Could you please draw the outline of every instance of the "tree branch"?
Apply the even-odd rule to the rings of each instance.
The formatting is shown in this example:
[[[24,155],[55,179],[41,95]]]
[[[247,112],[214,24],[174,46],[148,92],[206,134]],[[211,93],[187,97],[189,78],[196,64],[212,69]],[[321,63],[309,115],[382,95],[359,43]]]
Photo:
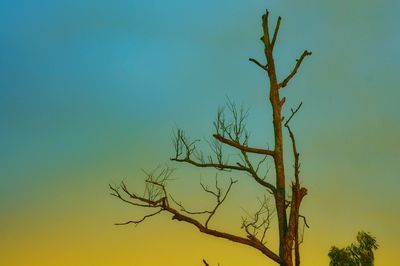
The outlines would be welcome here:
[[[270,258],[280,264],[280,257],[271,250],[265,246],[262,242],[254,238],[246,238],[223,232],[217,230],[211,229],[201,223],[197,220],[191,217],[185,215],[170,206],[166,197],[164,197],[157,199],[151,199],[140,197],[135,194],[129,192],[124,184],[123,189],[127,191],[127,194],[140,202],[146,203],[152,206],[156,206],[161,208],[160,210],[154,213],[147,215],[141,219],[137,221],[129,221],[120,225],[133,223],[136,224],[143,222],[147,218],[154,216],[162,211],[167,211],[173,215],[172,220],[182,221],[191,224],[198,228],[201,232],[213,236],[226,239],[231,241],[253,247],[261,252]],[[231,182],[224,196],[222,196],[221,190],[218,186],[216,194],[219,197],[217,206],[214,208],[214,212],[222,203],[225,199],[235,181],[231,180]],[[162,191],[165,191],[165,185],[153,180],[153,181],[157,186],[162,188]],[[118,190],[119,188],[111,187],[111,191]]]
[[[295,61],[297,61],[295,66],[294,68],[287,78],[285,79],[279,84],[279,88],[283,88],[287,86],[288,82],[294,77],[302,62],[306,56],[310,56],[312,53],[306,50],[305,50],[300,57],[300,58]]]
[[[224,195],[223,196],[220,194],[222,194],[221,190],[218,185],[217,176],[216,179],[216,184],[215,184],[217,191],[217,193],[214,192],[209,190],[202,184],[201,185],[204,190],[212,194],[216,197],[217,201],[217,203],[213,210],[209,212],[210,214],[205,223],[205,227],[208,228],[208,225],[211,219],[215,214],[217,210],[222,204],[225,200],[232,187],[237,181],[230,179],[230,183]]]
[[[299,217],[303,219],[304,223],[307,228],[311,228],[310,227],[307,222],[306,217],[302,215],[299,215]]]
[[[266,48],[267,49],[271,48],[270,47],[269,29],[268,22],[269,11],[267,9],[265,13],[262,17],[262,22],[264,34],[262,38],[263,41]]]
[[[272,184],[267,182],[258,176],[258,172],[257,174],[258,168],[255,170],[251,162],[248,157],[247,153],[243,151],[240,153],[242,153],[244,161],[247,165],[247,167],[244,166],[238,163],[238,165],[242,167],[247,169],[247,173],[248,171],[252,177],[260,184],[265,187],[269,189],[271,193],[275,196],[276,189]]]
[[[186,162],[193,165],[197,167],[204,168],[215,168],[221,170],[246,170],[241,167],[233,165],[228,165],[217,163],[201,163],[191,160],[193,159],[187,158],[181,159],[175,158],[171,158],[170,160],[178,162]]]
[[[265,244],[264,238],[265,238],[267,230],[270,228],[270,224],[273,214],[273,213],[269,208],[267,199],[264,196],[264,200],[260,202],[260,210],[256,211],[254,215],[250,215],[250,214],[246,212],[250,220],[249,222],[246,218],[242,218],[242,227],[246,231],[247,235],[251,238],[257,239],[257,235],[262,228],[262,234],[260,239],[259,237],[259,241]]]
[[[195,215],[199,215],[208,213],[208,214],[212,212],[207,210],[203,211],[190,211],[185,208],[182,203],[177,201],[170,195],[169,195],[171,199],[174,203],[180,207],[180,210],[188,214]]]
[[[158,214],[163,211],[165,210],[161,209],[160,210],[154,213],[147,215],[145,215],[142,219],[135,221],[133,221],[133,220],[121,223],[115,223],[115,225],[125,225],[130,224],[132,223],[136,225],[142,222],[148,218],[149,218]]]
[[[271,42],[271,49],[273,49],[274,48],[277,37],[277,33],[278,34],[281,21],[281,17],[279,16],[276,24],[274,33],[273,38]]]
[[[299,179],[300,167],[299,158],[300,154],[297,152],[297,148],[296,144],[295,137],[289,125],[290,120],[294,117],[294,116],[300,109],[302,105],[302,101],[297,108],[295,110],[291,109],[291,114],[289,118],[286,121],[284,125],[288,130],[290,138],[292,143],[292,147],[294,156],[294,174],[296,183],[299,184]]]
[[[263,149],[254,148],[246,146],[243,145],[238,142],[227,139],[222,136],[218,134],[213,134],[213,137],[220,141],[221,142],[233,147],[234,147],[242,151],[247,152],[259,154],[268,155],[273,157],[274,155],[274,151]]]
[[[230,179],[230,183],[225,193],[222,193],[222,189],[219,187],[218,183],[218,179],[216,176],[215,180],[215,184],[216,192],[207,188],[207,187],[200,182],[200,184],[203,190],[208,193],[212,194],[216,199],[217,203],[216,204],[212,210],[199,211],[193,212],[195,211],[189,211],[181,204],[183,203],[178,202],[170,195],[171,198],[173,202],[181,208],[180,210],[188,214],[196,215],[205,214],[209,214],[206,220],[205,225],[208,229],[208,225],[211,220],[211,219],[215,214],[218,208],[222,205],[231,189],[231,188],[237,181]]]
[[[207,228],[200,223],[196,220],[190,217],[181,214],[173,208],[166,206],[166,210],[172,214],[174,220],[183,221],[191,224],[198,228],[200,232],[220,238],[222,238],[238,243],[253,247],[258,250],[271,259],[280,264],[280,257],[268,248],[262,244],[259,240],[253,238],[249,239],[250,238],[245,238],[231,234]]]
[[[257,182],[261,185],[267,188],[273,193],[275,192],[275,187],[271,184],[260,178],[255,170],[245,166],[239,163],[236,164],[238,165],[231,165],[211,163],[201,163],[194,161],[193,160],[189,158],[179,159],[175,158],[171,158],[170,160],[178,162],[186,162],[200,168],[215,168],[219,170],[232,170],[243,171],[249,173],[255,180]]]
[[[264,70],[268,72],[268,67],[267,63],[266,65],[261,64],[260,62],[253,58],[249,58],[249,62],[250,61],[254,63]]]
[[[203,264],[204,262],[205,266],[210,266],[204,258],[203,260]]]

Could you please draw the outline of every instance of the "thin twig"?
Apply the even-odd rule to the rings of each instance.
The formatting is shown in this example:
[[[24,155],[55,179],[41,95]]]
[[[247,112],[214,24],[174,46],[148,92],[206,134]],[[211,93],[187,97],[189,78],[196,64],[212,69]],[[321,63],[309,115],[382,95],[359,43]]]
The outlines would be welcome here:
[[[149,218],[158,214],[162,212],[163,211],[165,210],[161,209],[160,210],[154,213],[147,215],[145,215],[142,219],[135,221],[133,221],[133,220],[121,223],[115,223],[115,225],[125,225],[130,224],[132,223],[136,225],[142,222],[148,218]]]

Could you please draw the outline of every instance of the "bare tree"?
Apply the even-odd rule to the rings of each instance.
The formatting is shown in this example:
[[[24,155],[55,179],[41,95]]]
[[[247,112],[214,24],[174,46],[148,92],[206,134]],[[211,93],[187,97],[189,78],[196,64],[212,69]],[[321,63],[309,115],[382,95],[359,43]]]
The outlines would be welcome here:
[[[304,59],[312,53],[306,50],[299,57],[290,73],[282,81],[278,81],[273,53],[281,23],[281,17],[278,18],[273,31],[269,28],[269,12],[267,11],[262,17],[263,36],[260,38],[263,43],[266,65],[255,59],[248,59],[262,69],[267,74],[269,81],[269,102],[272,108],[272,115],[274,139],[274,148],[257,148],[249,145],[249,134],[246,128],[247,111],[228,101],[227,105],[230,116],[226,116],[224,111],[220,110],[214,123],[215,131],[213,135],[213,141],[209,143],[213,152],[213,156],[204,156],[202,152],[196,149],[197,140],[191,141],[180,128],[175,133],[173,141],[175,153],[171,160],[176,162],[185,163],[201,168],[214,168],[219,171],[240,172],[245,173],[264,189],[265,197],[261,200],[259,209],[253,214],[248,213],[242,220],[241,226],[245,234],[243,236],[217,230],[212,228],[210,223],[237,181],[231,179],[224,189],[216,178],[212,189],[201,183],[202,190],[215,199],[214,207],[198,211],[189,210],[182,203],[171,196],[167,191],[167,183],[173,171],[169,168],[146,173],[146,187],[143,195],[131,192],[123,182],[118,186],[110,186],[112,195],[127,203],[138,207],[151,209],[150,213],[137,220],[133,220],[121,223],[118,225],[138,224],[162,212],[170,213],[173,219],[191,224],[205,234],[225,239],[257,249],[267,257],[282,266],[300,265],[300,254],[299,247],[302,242],[304,227],[308,227],[305,217],[299,213],[302,200],[307,193],[307,189],[300,185],[300,172],[299,153],[297,148],[295,136],[289,124],[302,106],[301,102],[297,108],[291,109],[287,119],[281,114],[286,98],[280,96],[281,89],[285,88],[296,74]],[[287,129],[294,159],[294,169],[290,192],[287,191],[286,183],[287,179],[284,163],[283,127]],[[276,213],[279,236],[279,250],[275,251],[266,245],[266,232],[270,228],[272,216]],[[273,161],[275,173],[272,180],[261,174],[264,161],[269,158]],[[225,146],[237,151],[240,159],[234,162],[224,152]],[[268,197],[273,197],[273,209],[268,203]],[[256,162],[254,157],[260,157]]]

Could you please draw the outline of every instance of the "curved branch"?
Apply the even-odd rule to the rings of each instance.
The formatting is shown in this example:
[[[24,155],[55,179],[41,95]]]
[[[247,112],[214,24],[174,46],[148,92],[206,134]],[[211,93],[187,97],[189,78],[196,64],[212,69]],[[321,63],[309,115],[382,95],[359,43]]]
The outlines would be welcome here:
[[[304,223],[307,228],[311,228],[310,227],[307,222],[306,217],[303,215],[299,215],[299,217],[303,219]]]
[[[231,241],[245,245],[250,246],[258,250],[270,258],[280,264],[280,257],[267,247],[263,243],[257,239],[250,236],[246,238],[208,228],[208,227],[197,220],[193,218],[183,214],[178,211],[170,206],[166,197],[161,198],[152,200],[137,196],[135,194],[127,192],[130,195],[135,199],[141,202],[146,203],[152,206],[156,206],[161,208],[160,210],[154,213],[148,215],[137,221],[129,221],[123,224],[128,224],[132,223],[137,224],[144,221],[145,219],[153,216],[163,211],[167,211],[173,215],[172,220],[182,221],[191,224],[198,228],[200,232],[213,236],[226,239]],[[231,180],[231,183],[227,191],[223,197],[218,199],[220,203],[217,207],[224,201],[231,187],[235,181]],[[157,185],[164,189],[166,187],[162,184],[158,183]],[[124,191],[128,191],[125,185],[123,187]],[[215,194],[221,196],[220,190]],[[116,189],[118,192],[118,189],[115,188],[111,190]],[[153,181],[156,183],[158,181]],[[217,209],[215,207],[214,211]]]
[[[269,189],[272,194],[276,191],[275,187],[258,176],[257,171],[252,168],[254,167],[246,167],[246,166],[239,163],[236,164],[238,165],[229,165],[217,163],[202,163],[194,161],[191,159],[186,157],[185,159],[171,158],[170,160],[178,162],[186,162],[200,168],[215,168],[219,170],[232,170],[243,171],[248,173],[253,177],[256,182],[265,187]],[[245,163],[247,164],[251,163],[249,161]]]
[[[251,162],[248,157],[247,153],[243,151],[242,152],[242,153],[244,160],[248,167],[246,167],[238,163],[238,165],[242,167],[247,169],[247,173],[248,171],[252,177],[260,184],[265,187],[269,189],[271,193],[275,196],[276,188],[271,184],[267,182],[258,176],[257,170],[255,170]]]
[[[182,203],[177,201],[170,195],[169,196],[174,203],[178,206],[179,206],[181,211],[187,213],[187,214],[196,215],[209,214],[212,212],[207,210],[203,211],[190,211],[185,208]]]
[[[272,218],[273,213],[271,212],[269,208],[267,199],[264,196],[264,200],[260,202],[260,206],[259,210],[254,213],[254,215],[250,215],[247,211],[246,213],[249,217],[251,220],[249,221],[245,218],[242,217],[242,226],[248,235],[252,237],[253,238],[257,238],[258,233],[262,230],[261,232],[262,234],[260,239],[259,239],[264,245],[265,243],[264,239],[267,231],[270,227],[270,223]]]
[[[148,218],[149,218],[158,214],[164,210],[162,209],[160,209],[160,210],[154,213],[147,215],[145,215],[142,219],[135,221],[133,221],[133,220],[121,223],[115,223],[115,225],[125,225],[130,224],[132,223],[136,225],[142,222]]]
[[[172,219],[189,223],[193,225],[198,228],[200,232],[220,238],[222,238],[238,243],[253,247],[258,250],[271,259],[280,264],[280,257],[271,250],[262,244],[259,240],[252,238],[246,238],[227,233],[207,228],[198,221],[190,217],[181,214],[173,208],[166,206],[166,210],[174,215]]]

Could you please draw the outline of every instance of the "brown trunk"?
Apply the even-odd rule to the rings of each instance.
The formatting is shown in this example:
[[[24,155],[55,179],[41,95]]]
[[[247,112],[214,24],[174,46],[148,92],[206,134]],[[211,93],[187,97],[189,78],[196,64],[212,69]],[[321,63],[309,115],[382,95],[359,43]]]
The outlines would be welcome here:
[[[276,188],[275,199],[279,230],[279,255],[282,261],[280,265],[283,266],[292,266],[291,247],[286,246],[287,224],[286,204],[285,181],[284,163],[283,154],[282,125],[281,108],[284,101],[281,101],[279,94],[279,85],[277,79],[274,60],[272,51],[273,47],[270,41],[268,26],[268,11],[263,17],[263,25],[264,33],[263,40],[265,48],[264,51],[267,62],[267,68],[270,84],[270,92],[269,99],[272,107],[273,115],[273,122],[275,142],[275,153],[274,160],[276,179]]]
[[[285,183],[285,175],[283,149],[282,126],[282,118],[281,113],[282,107],[285,102],[285,98],[280,98],[279,92],[280,88],[286,87],[287,84],[296,73],[302,61],[307,56],[312,54],[308,51],[304,51],[301,57],[297,61],[295,68],[283,82],[279,83],[277,77],[273,55],[273,51],[280,24],[281,18],[279,17],[271,40],[270,35],[268,21],[268,10],[263,17],[263,30],[264,34],[262,40],[264,44],[264,51],[267,62],[266,67],[254,60],[253,61],[267,71],[270,85],[269,99],[272,107],[275,146],[274,153],[274,160],[276,179],[276,190],[274,194],[276,207],[279,230],[279,255],[281,259],[280,266],[293,266],[293,245],[295,249],[295,258],[296,266],[300,265],[298,230],[299,209],[302,199],[308,191],[300,187],[299,178],[299,164],[298,159],[299,155],[297,151],[294,136],[289,127],[288,123],[291,118],[298,110],[292,112],[292,116],[286,121],[285,125],[289,131],[293,146],[293,151],[295,158],[295,182],[292,183],[292,200],[290,206],[290,216],[288,222],[287,213]]]

